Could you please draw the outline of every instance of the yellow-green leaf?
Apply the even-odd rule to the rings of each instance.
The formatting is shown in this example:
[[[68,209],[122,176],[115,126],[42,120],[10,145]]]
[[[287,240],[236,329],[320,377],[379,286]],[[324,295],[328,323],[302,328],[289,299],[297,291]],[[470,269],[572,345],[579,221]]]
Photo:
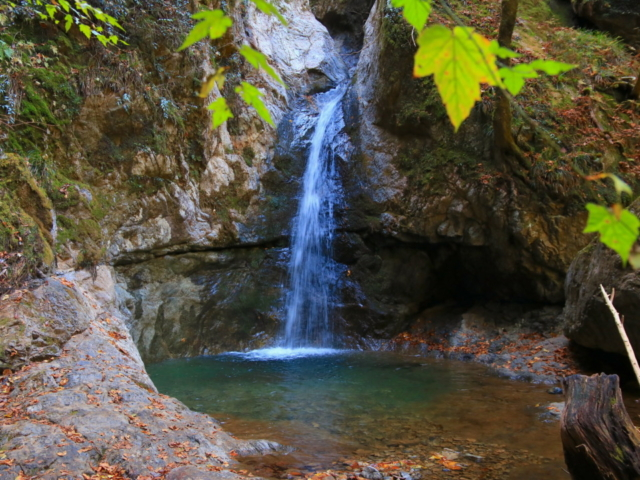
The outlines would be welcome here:
[[[500,45],[496,39],[491,41],[490,49],[497,57],[505,59],[519,58],[521,55],[514,51]]]
[[[515,96],[521,91],[525,84],[525,80],[531,78],[536,78],[539,76],[537,72],[527,64],[519,64],[513,67],[504,67],[499,70],[500,77],[501,77],[505,86],[510,93]]]
[[[555,61],[551,60],[543,60],[539,59],[531,62],[530,67],[536,70],[541,71],[549,75],[558,75],[562,73],[568,72],[576,67],[576,65],[569,64]]]
[[[178,50],[182,50],[207,37],[214,39],[222,37],[233,24],[232,19],[225,14],[221,9],[201,11],[192,16],[193,19],[200,20],[193,28],[190,32],[182,45]]]
[[[82,33],[88,38],[92,37],[91,36],[91,29],[88,25],[84,24],[79,24],[79,28]]]
[[[223,89],[226,78],[224,74],[228,67],[219,67],[215,74],[209,76],[205,82],[204,82],[199,95],[202,98],[206,98],[210,94],[213,88],[217,83],[219,89]]]
[[[409,24],[413,26],[416,30],[421,31],[425,25],[431,12],[432,8],[430,0],[392,0],[393,7],[398,8],[402,8],[402,14]]]
[[[246,103],[254,108],[260,117],[273,126],[275,125],[268,110],[261,99],[263,95],[257,88],[250,84],[243,81],[240,86],[236,87],[235,91],[239,94]]]
[[[505,86],[512,95],[517,95],[525,85],[525,79],[536,78],[540,75],[536,71],[541,71],[550,75],[557,75],[569,71],[576,66],[559,62],[543,60],[536,60],[530,63],[526,63],[518,64],[512,67],[502,67],[499,72]]]
[[[49,4],[45,5],[45,8],[48,14],[51,19],[54,19],[57,9],[54,5],[47,5]]]
[[[475,102],[481,98],[480,84],[484,83],[495,86],[502,86],[496,63],[496,56],[491,50],[491,42],[468,27],[456,27],[452,30],[440,25],[435,25],[423,30],[418,39],[419,48],[415,56],[414,74],[417,78],[433,74],[436,85],[445,105],[448,115],[456,130],[469,115]]]
[[[267,57],[259,51],[255,50],[247,45],[243,45],[240,50],[241,55],[253,66],[257,69],[263,68],[266,73],[281,84],[285,85],[282,79],[269,63]]]
[[[68,13],[65,17],[65,31],[67,31],[68,32],[73,22],[73,17],[70,15]]]
[[[256,6],[259,10],[268,15],[276,16],[281,23],[286,26],[287,22],[285,18],[281,15],[276,6],[269,2],[265,0],[251,0]]]
[[[212,117],[213,129],[217,128],[225,122],[230,118],[233,118],[233,114],[229,108],[225,98],[224,97],[220,97],[210,104],[207,108],[212,111]]]
[[[106,47],[109,43],[109,41],[107,37],[101,34],[99,34],[95,37]]]
[[[619,177],[617,175],[609,173],[605,175],[612,180],[614,184],[614,187],[619,197],[623,193],[627,193],[630,197],[633,193],[631,187]]]

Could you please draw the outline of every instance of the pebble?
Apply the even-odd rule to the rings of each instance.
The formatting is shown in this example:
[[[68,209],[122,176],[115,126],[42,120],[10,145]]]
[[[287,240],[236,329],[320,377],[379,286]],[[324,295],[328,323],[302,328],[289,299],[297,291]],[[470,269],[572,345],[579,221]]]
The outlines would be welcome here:
[[[548,388],[547,393],[557,395],[562,394],[563,392],[562,388],[558,387],[553,387],[549,389]]]

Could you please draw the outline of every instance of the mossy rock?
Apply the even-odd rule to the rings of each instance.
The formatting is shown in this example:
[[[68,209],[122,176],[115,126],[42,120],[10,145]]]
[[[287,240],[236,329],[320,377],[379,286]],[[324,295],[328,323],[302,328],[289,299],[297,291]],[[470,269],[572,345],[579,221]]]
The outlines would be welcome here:
[[[46,193],[38,184],[33,176],[25,158],[16,155],[8,154],[0,157],[0,222],[0,249],[5,261],[0,268],[6,268],[7,271],[0,286],[0,290],[6,290],[16,286],[40,270],[47,270],[53,264],[54,258],[52,247],[53,240],[52,236],[53,222],[52,204]]]

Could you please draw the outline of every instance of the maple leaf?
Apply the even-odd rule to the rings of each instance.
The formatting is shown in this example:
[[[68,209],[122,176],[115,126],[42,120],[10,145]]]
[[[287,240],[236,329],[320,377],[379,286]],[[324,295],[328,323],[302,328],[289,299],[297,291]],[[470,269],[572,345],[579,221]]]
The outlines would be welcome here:
[[[253,66],[258,70],[262,68],[266,73],[278,82],[284,86],[284,82],[278,74],[268,62],[268,58],[260,52],[252,48],[247,45],[243,45],[240,50],[240,54]]]
[[[432,9],[430,1],[426,0],[392,0],[393,7],[403,9],[402,14],[409,24],[419,31],[425,26]]]
[[[480,84],[484,83],[493,86],[502,86],[496,63],[496,58],[491,42],[468,27],[456,27],[452,30],[440,25],[435,25],[423,30],[418,39],[419,48],[415,55],[414,76],[421,77],[433,74],[436,85],[445,105],[449,117],[456,131],[464,120],[468,117],[475,102],[481,98]]]
[[[630,255],[631,250],[638,237],[640,226],[640,220],[633,213],[626,209],[622,209],[621,205],[616,205],[611,209],[598,205],[589,202],[586,206],[589,213],[587,224],[583,232],[585,233],[598,232],[600,235],[600,241],[618,253],[625,265]]]
[[[228,120],[228,119],[233,118],[233,114],[229,108],[225,98],[223,97],[219,97],[206,108],[213,112],[212,117],[212,123],[214,129],[218,127]]]
[[[259,116],[273,126],[275,125],[267,108],[261,99],[263,95],[256,87],[246,82],[242,82],[240,86],[236,87],[235,91],[239,94],[248,105],[254,107]]]
[[[233,20],[225,14],[222,10],[217,9],[215,10],[207,10],[199,12],[191,17],[196,20],[201,20],[193,28],[188,35],[184,42],[178,50],[178,52],[190,46],[207,37],[214,39],[221,38],[233,24]]]
[[[256,6],[259,10],[268,15],[276,16],[281,23],[286,26],[287,22],[285,18],[281,15],[276,6],[269,2],[265,0],[251,0]]]

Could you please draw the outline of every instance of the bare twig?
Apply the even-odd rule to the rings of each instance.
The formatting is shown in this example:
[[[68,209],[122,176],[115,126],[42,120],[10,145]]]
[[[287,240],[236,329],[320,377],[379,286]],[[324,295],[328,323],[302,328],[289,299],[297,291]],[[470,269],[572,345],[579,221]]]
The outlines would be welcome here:
[[[615,290],[612,291],[611,298],[606,292],[606,291],[602,285],[600,285],[601,290],[607,305],[612,314],[620,335],[623,341],[628,356],[631,363],[638,382],[640,385],[640,368],[633,350],[625,330],[624,329],[622,321],[618,312],[613,305],[612,301],[615,294]]]

